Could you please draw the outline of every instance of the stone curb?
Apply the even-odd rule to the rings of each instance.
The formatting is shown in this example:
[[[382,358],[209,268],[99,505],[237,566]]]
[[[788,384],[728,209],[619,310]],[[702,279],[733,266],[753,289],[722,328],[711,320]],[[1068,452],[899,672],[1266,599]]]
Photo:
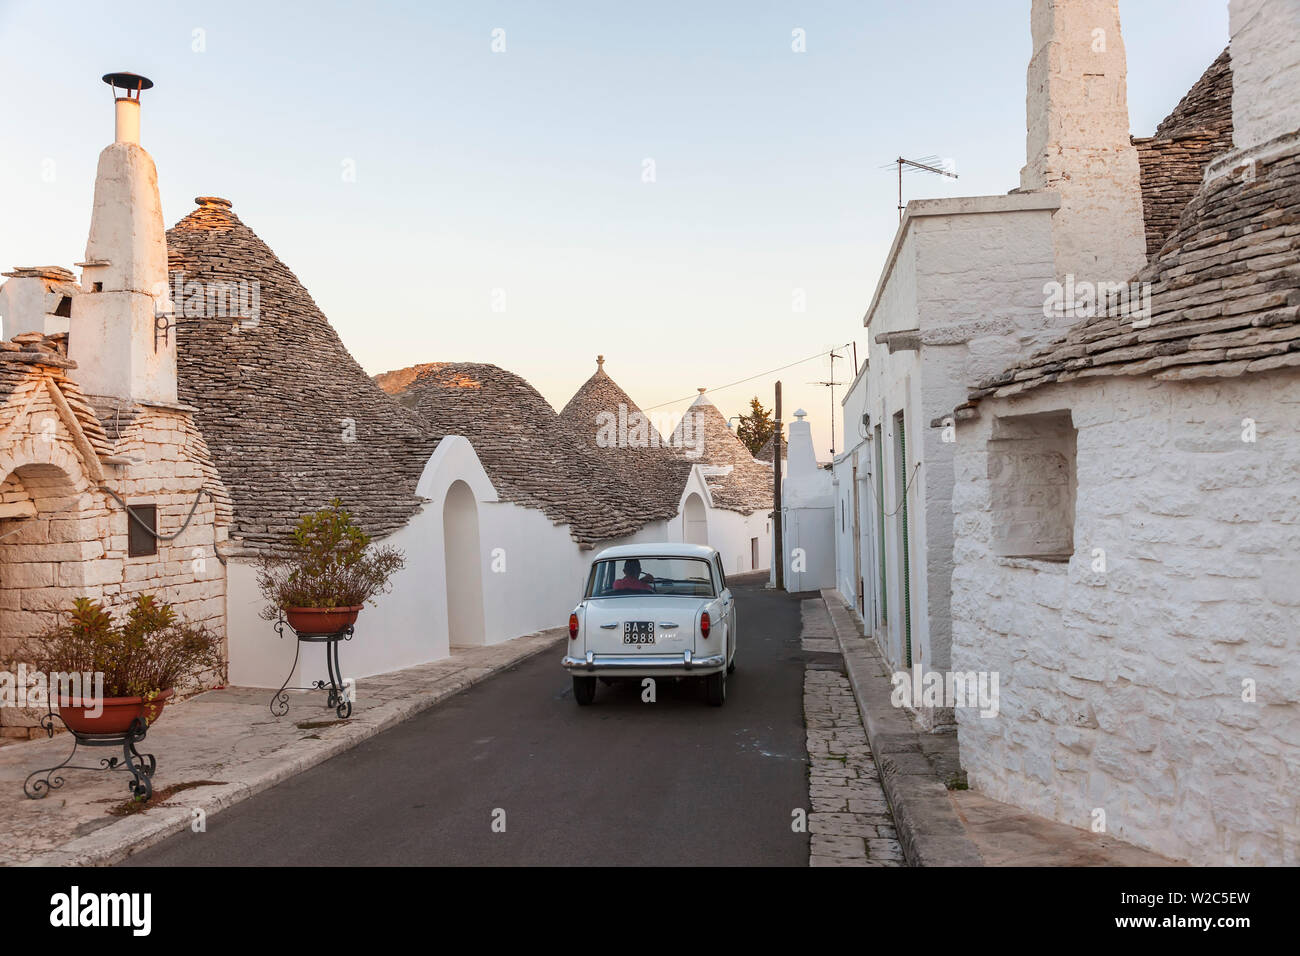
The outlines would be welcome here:
[[[331,729],[330,739],[300,740],[293,745],[250,761],[240,767],[241,780],[218,787],[204,788],[203,796],[182,809],[156,808],[101,828],[20,865],[27,866],[109,866],[190,827],[193,808],[202,809],[208,817],[330,759],[395,726],[491,676],[560,644],[568,636],[562,632],[547,636],[547,632],[516,639],[522,642],[517,655],[492,664],[468,668],[463,674],[423,696],[410,696],[391,701]]]
[[[846,669],[879,770],[883,787],[894,817],[899,841],[909,866],[985,866],[984,860],[957,816],[943,782],[939,780],[925,755],[915,726],[905,711],[890,704],[892,686],[881,654],[875,642],[861,635],[855,618],[836,593],[823,590],[823,595],[844,659]]]

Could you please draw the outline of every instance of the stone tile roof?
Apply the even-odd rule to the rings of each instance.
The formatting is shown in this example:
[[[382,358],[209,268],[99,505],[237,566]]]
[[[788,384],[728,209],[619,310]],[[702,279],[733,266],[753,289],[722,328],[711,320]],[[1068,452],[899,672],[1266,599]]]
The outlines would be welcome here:
[[[607,468],[580,443],[541,394],[520,376],[488,363],[431,363],[380,374],[375,381],[440,434],[457,434],[469,439],[502,500],[541,510],[555,523],[568,525],[572,538],[586,549],[603,541],[632,534],[649,520],[650,509],[629,500],[626,482]]]
[[[76,369],[76,363],[67,358],[67,333],[46,336],[38,331],[18,335],[8,341],[0,341],[0,431],[8,426],[12,416],[20,413],[24,401],[21,397],[9,404],[8,399],[15,393],[29,390],[34,383],[39,388],[39,380],[47,378],[59,388],[96,454],[103,459],[112,455],[113,445],[98,416],[69,372]]]
[[[771,462],[773,457],[773,438],[769,438],[761,447],[758,453],[754,454],[755,459],[761,462]],[[783,432],[783,440],[781,448],[781,457],[783,461],[787,459],[788,455],[788,444]]]
[[[349,353],[299,280],[233,212],[228,200],[200,196],[198,207],[167,232],[172,281],[211,283],[258,282],[257,322],[228,315],[194,315],[187,302],[176,302],[179,397],[198,409],[195,418],[235,506],[231,536],[260,551],[281,547],[298,517],[338,496],[370,535],[381,536],[403,526],[420,506],[414,489],[440,435],[379,389]]]
[[[773,474],[771,465],[757,461],[747,448],[727,425],[726,419],[702,391],[685,414],[691,417],[697,443],[702,440],[702,452],[696,461],[705,466],[706,479],[715,506],[748,515],[756,511],[769,512],[773,505]],[[682,430],[687,425],[685,416],[674,432],[674,444],[686,442]]]
[[[608,495],[616,498],[625,512],[644,521],[675,518],[693,463],[671,447],[646,418],[643,447],[636,416],[645,417],[643,412],[604,370],[603,357],[598,360],[598,370],[582,385],[559,414],[559,424],[567,430],[577,445],[592,457],[593,471],[606,477]],[[614,422],[628,422],[629,442],[601,447],[600,429],[604,413],[612,414]]]
[[[1230,377],[1300,364],[1300,133],[1293,134],[1271,156],[1208,181],[1184,210],[1178,228],[1155,259],[1136,275],[1137,281],[1151,283],[1149,317],[1104,313],[1078,323],[1063,339],[982,384],[956,412],[965,418],[980,397],[1015,395],[1046,384],[1094,376],[1150,374],[1159,381]]]
[[[1205,167],[1212,158],[1232,147],[1232,76],[1229,53],[1226,47],[1172,112],[1160,123],[1153,136],[1131,140],[1138,151],[1148,258],[1155,256],[1177,226],[1181,212],[1200,187]]]

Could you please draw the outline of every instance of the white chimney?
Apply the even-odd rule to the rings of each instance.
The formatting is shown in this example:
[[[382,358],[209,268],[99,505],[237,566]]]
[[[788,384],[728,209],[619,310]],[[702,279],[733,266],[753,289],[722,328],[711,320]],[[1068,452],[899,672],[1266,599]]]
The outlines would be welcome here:
[[[819,471],[812,439],[810,423],[805,420],[807,413],[801,408],[794,412],[796,421],[789,423],[787,431],[787,463],[786,474],[791,479],[797,479],[814,475]]]
[[[1072,274],[1078,282],[1126,282],[1146,263],[1145,235],[1138,155],[1131,143],[1126,94],[1126,56],[1120,28],[1118,0],[1033,0],[1031,14],[1033,53],[1027,73],[1027,163],[1021,173],[1022,191],[1054,191],[1061,196],[1061,207],[1053,216],[1053,244],[1058,279]]]
[[[1229,8],[1230,48],[1233,88],[1234,147],[1247,150],[1300,129],[1300,0],[1231,0]]]
[[[78,363],[76,378],[86,394],[173,404],[176,400],[176,343],[169,295],[166,244],[156,168],[151,156],[138,144],[140,92],[154,86],[149,79],[130,73],[111,73],[102,78],[115,92],[115,142],[101,151],[97,170],[91,224],[82,271],[81,292],[73,298],[69,340],[69,357]]]

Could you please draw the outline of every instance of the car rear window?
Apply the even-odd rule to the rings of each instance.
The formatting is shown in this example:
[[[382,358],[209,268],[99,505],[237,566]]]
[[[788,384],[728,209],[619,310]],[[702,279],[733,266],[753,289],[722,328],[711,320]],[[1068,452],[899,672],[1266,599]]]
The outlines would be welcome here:
[[[675,557],[640,557],[597,561],[593,565],[587,591],[586,598],[609,598],[642,596],[652,593],[656,594],[697,597],[715,597],[715,586],[708,562],[704,559]]]

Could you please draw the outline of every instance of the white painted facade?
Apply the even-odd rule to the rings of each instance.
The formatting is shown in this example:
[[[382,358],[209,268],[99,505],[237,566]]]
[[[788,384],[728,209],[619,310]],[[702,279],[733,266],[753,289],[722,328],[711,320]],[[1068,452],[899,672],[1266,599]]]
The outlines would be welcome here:
[[[952,555],[952,509],[951,430],[930,425],[950,412],[977,381],[1006,367],[1026,349],[1050,336],[1054,320],[1044,316],[1044,286],[1055,279],[1050,220],[1059,202],[1051,192],[909,202],[866,318],[872,344],[870,355],[844,398],[844,452],[836,463],[837,495],[845,504],[845,518],[833,525],[839,564],[834,581],[851,605],[859,606],[892,669],[945,670],[949,663],[950,627],[948,597]],[[856,548],[844,538],[852,535],[852,499],[854,466],[857,470],[858,540]],[[853,561],[855,549],[865,594],[858,600]]]
[[[784,581],[786,590],[793,592],[813,591],[835,586],[836,506],[831,472],[818,466],[811,436],[811,427],[802,409],[795,412],[796,420],[788,426],[788,448],[782,490],[782,500]]]
[[[1129,842],[1199,865],[1300,865],[1300,586],[1300,375],[1293,366],[1222,379],[1160,382],[1146,376],[1081,378],[1005,398],[987,397],[956,428],[952,605],[954,670],[998,672],[1001,704],[996,717],[961,708],[956,714],[962,762],[972,786],[995,798],[1078,827],[1105,831]],[[1295,148],[1300,123],[1300,1],[1233,0],[1231,4],[1234,148],[1207,167],[1206,182]],[[1057,556],[1022,556],[1036,547]]]
[[[1125,377],[1048,386],[1020,398],[983,400],[976,419],[958,425],[955,566],[952,576],[953,668],[1000,673],[1000,712],[993,718],[967,708],[956,711],[962,761],[973,787],[997,799],[1087,830],[1103,811],[1106,833],[1198,865],[1297,865],[1300,861],[1300,655],[1300,511],[1300,378],[1293,369],[1228,380],[1184,383]],[[999,556],[995,540],[1000,520],[989,469],[999,418],[1066,411],[1076,433],[1073,541],[1068,561]],[[1256,441],[1243,441],[1242,419],[1257,422]]]

